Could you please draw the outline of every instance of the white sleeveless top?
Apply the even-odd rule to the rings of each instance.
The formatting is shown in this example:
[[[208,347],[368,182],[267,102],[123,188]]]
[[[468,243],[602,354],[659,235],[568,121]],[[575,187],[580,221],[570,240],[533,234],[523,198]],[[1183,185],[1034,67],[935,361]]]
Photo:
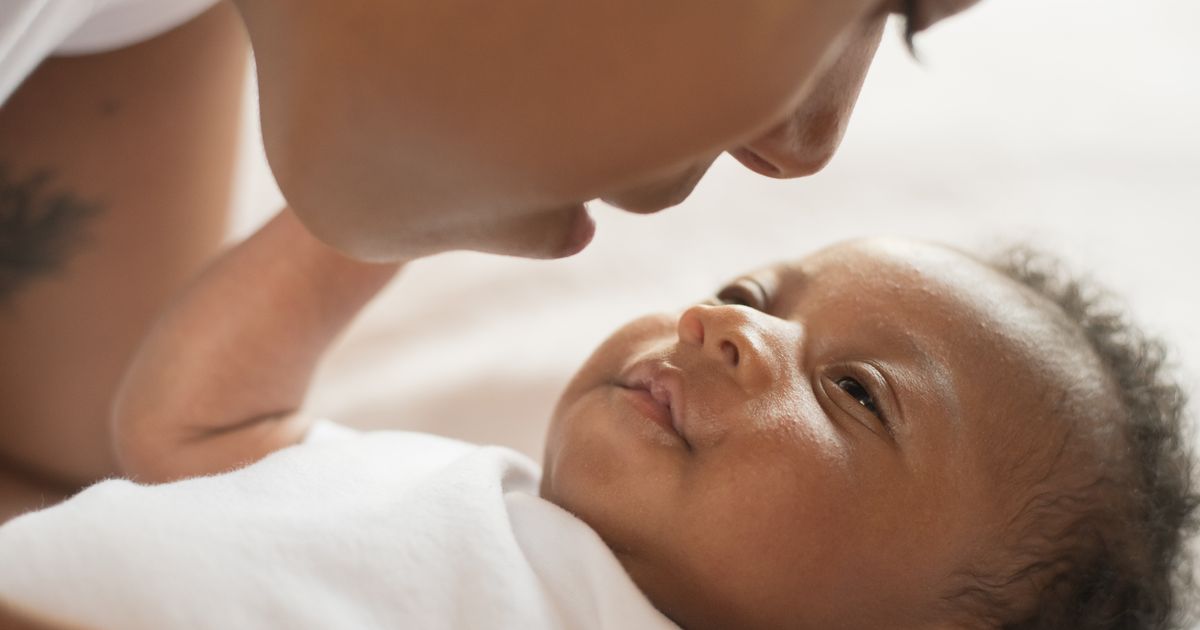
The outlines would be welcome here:
[[[186,22],[215,4],[217,0],[0,0],[0,106],[43,59],[53,55],[72,55],[102,52],[130,45],[154,37]]]

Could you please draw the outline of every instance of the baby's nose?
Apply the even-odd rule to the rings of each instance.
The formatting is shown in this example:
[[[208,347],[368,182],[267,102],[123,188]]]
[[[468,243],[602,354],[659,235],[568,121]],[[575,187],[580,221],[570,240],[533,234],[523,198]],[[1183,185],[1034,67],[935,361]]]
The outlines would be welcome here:
[[[766,316],[748,307],[737,305],[697,305],[688,309],[681,315],[677,324],[677,332],[681,345],[695,347],[706,357],[720,364],[744,387],[769,378],[771,372],[766,337],[769,333],[761,322],[756,321]]]

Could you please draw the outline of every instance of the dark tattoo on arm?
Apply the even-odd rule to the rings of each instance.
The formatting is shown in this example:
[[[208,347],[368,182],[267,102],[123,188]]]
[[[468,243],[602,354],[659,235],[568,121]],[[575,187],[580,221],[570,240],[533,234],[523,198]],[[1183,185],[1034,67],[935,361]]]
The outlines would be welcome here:
[[[53,173],[47,170],[37,172],[23,179],[13,178],[6,167],[0,163],[0,306],[9,300],[21,287],[37,277],[50,275],[62,269],[67,261],[86,241],[87,220],[99,212],[99,205],[81,199],[69,192],[55,187]]]

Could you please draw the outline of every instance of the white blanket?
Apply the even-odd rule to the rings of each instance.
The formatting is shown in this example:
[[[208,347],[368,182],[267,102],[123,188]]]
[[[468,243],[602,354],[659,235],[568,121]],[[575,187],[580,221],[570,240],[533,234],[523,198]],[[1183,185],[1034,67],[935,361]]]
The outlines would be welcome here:
[[[99,483],[64,504],[19,518],[0,528],[0,596],[23,607],[96,628],[315,628],[675,628],[639,592],[600,538],[577,518],[536,496],[539,470],[529,459],[505,448],[477,446],[422,434],[398,432],[360,433],[320,424],[307,444],[280,451],[245,470],[152,487],[116,480]]]

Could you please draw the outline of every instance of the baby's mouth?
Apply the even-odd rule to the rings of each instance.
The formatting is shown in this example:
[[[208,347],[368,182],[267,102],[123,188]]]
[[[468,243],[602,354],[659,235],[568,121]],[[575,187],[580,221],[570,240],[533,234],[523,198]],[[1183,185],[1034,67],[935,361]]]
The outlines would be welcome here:
[[[682,373],[679,369],[660,360],[644,360],[635,364],[617,380],[616,385],[627,392],[633,406],[649,418],[679,438],[690,450],[691,446],[687,439],[685,432],[683,409],[684,405]]]

